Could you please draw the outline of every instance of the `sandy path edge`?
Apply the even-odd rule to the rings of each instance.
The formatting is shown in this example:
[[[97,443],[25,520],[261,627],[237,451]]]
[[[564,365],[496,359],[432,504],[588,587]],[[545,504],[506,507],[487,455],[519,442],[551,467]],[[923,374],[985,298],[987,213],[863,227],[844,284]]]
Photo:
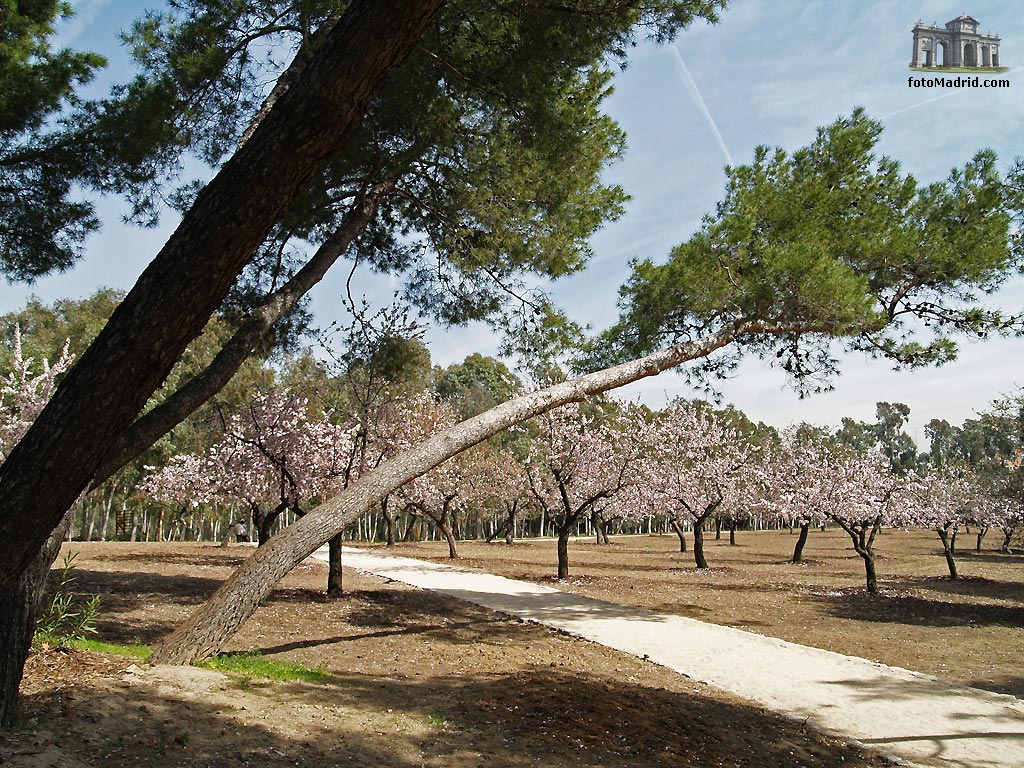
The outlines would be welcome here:
[[[603,601],[469,569],[345,548],[344,566],[458,598],[650,660],[686,676],[736,694],[822,730],[920,764],[972,768],[1018,768],[1024,765],[1024,700],[951,683],[932,676],[732,628]],[[326,547],[312,556],[327,561]]]

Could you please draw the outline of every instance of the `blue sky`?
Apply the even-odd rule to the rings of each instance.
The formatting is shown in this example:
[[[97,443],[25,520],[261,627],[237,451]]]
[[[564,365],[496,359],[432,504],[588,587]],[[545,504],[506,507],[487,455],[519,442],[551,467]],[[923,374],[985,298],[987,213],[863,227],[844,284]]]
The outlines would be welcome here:
[[[615,314],[616,288],[624,281],[630,257],[663,259],[672,246],[688,238],[722,193],[726,162],[747,163],[758,143],[794,149],[812,140],[816,128],[860,105],[886,126],[880,148],[923,182],[941,178],[985,146],[996,151],[1004,167],[1022,153],[1024,69],[1024,25],[1018,3],[972,0],[934,0],[918,3],[901,0],[733,0],[717,26],[698,25],[685,32],[672,47],[638,46],[606,106],[628,133],[628,154],[607,173],[632,195],[626,215],[593,238],[595,257],[585,272],[552,287],[552,293],[577,321],[600,327]],[[843,415],[872,421],[877,400],[902,401],[912,407],[912,432],[923,441],[922,425],[933,417],[960,422],[995,397],[1024,385],[1020,357],[1024,341],[1015,339],[963,345],[959,361],[935,370],[895,373],[882,363],[847,356],[833,392],[801,400],[784,387],[784,376],[753,361],[744,364],[735,378],[722,384],[723,396],[753,417],[780,426],[801,420],[835,424]],[[965,12],[1002,37],[1002,63],[1011,68],[1009,89],[968,88],[952,92],[908,87],[913,25],[918,19],[941,24]],[[46,300],[88,294],[103,284],[128,289],[175,224],[169,216],[159,229],[142,231],[119,224],[120,204],[106,199],[98,206],[106,226],[89,244],[87,257],[75,270],[25,286],[0,285],[0,305],[5,311],[20,306],[30,292]],[[77,16],[62,30],[67,44],[101,51],[111,58],[110,78],[124,72],[128,59],[117,48],[116,36],[147,4],[114,0],[84,0],[73,3]],[[432,330],[428,338],[435,361],[445,366],[476,350],[492,354],[498,342],[484,326]],[[656,407],[672,396],[691,394],[680,377],[668,372],[623,391]],[[313,308],[323,325],[335,315],[344,274],[333,274],[313,292]],[[1024,280],[1015,280],[992,301],[1017,312],[1024,303]],[[361,290],[385,300],[392,289],[388,279],[365,277]]]

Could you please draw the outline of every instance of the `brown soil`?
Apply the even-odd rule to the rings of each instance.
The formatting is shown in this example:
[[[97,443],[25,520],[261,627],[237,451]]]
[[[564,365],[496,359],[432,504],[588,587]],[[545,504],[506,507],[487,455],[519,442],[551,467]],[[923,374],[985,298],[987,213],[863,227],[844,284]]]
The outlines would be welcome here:
[[[730,626],[909,669],[993,691],[1024,697],[1024,555],[1003,555],[990,548],[974,553],[975,535],[960,535],[957,559],[962,580],[950,581],[937,535],[924,531],[883,531],[876,545],[880,595],[866,594],[863,563],[841,530],[811,531],[802,566],[789,563],[796,537],[784,531],[737,532],[737,546],[729,546],[727,532],[704,543],[710,571],[696,570],[691,553],[680,553],[676,535],[613,537],[610,545],[599,546],[590,539],[570,542],[570,580],[556,583],[554,540],[521,541],[511,546],[460,541],[460,564],[515,578],[557,585],[563,590]],[[447,563],[447,547],[435,542],[397,545],[394,553]],[[983,543],[993,548],[1001,537],[991,533]]]
[[[506,766],[862,766],[882,764],[880,759],[654,665],[593,644],[505,618],[461,602],[345,571],[347,595],[336,601],[322,596],[326,566],[306,563],[289,576],[235,639],[235,649],[257,649],[275,658],[325,669],[329,677],[322,683],[260,682],[195,668],[148,667],[125,658],[85,652],[50,651],[32,656],[25,672],[21,726],[0,735],[0,764],[28,768],[84,766],[380,766],[384,768]],[[245,548],[187,544],[77,544],[79,590],[103,595],[100,635],[104,640],[156,642],[249,554]],[[512,547],[512,554],[543,553],[545,548]],[[509,554],[504,547],[479,551]]]

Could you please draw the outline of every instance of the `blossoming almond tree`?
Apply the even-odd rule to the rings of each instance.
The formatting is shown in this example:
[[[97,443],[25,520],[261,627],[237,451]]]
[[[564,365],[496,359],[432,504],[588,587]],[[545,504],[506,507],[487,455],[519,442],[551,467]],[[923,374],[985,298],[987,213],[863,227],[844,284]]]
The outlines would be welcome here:
[[[492,493],[492,480],[496,474],[495,459],[486,443],[473,447],[451,458],[402,486],[397,495],[407,508],[422,514],[433,522],[448,544],[450,558],[455,560],[458,556],[454,527],[457,513],[472,503],[482,500]],[[399,428],[393,438],[392,451],[397,454],[441,431],[453,427],[460,418],[452,407],[430,392],[424,392],[399,403],[395,416]]]
[[[483,475],[487,488],[484,495],[486,500],[496,505],[503,514],[502,522],[487,539],[488,543],[498,536],[503,536],[506,545],[513,545],[515,537],[517,521],[536,506],[530,493],[529,482],[524,465],[510,451],[499,451],[492,454]]]
[[[763,462],[765,470],[762,480],[762,506],[782,522],[799,525],[800,531],[791,560],[795,564],[801,563],[810,527],[823,524],[828,518],[828,510],[835,506],[837,492],[842,481],[839,474],[828,475],[821,472],[821,465],[827,463],[828,449],[823,441],[823,435],[806,424],[784,433],[782,444],[771,451]]]
[[[921,477],[911,477],[899,495],[899,503],[894,505],[890,516],[891,524],[906,527],[917,526],[930,528],[936,532],[942,544],[950,579],[955,580],[959,578],[952,542],[953,537],[960,526],[975,520],[980,520],[985,513],[985,501],[975,473],[966,468],[947,465],[940,470],[931,472]]]
[[[708,569],[703,546],[703,525],[718,509],[724,506],[742,506],[753,499],[746,496],[754,487],[750,480],[762,450],[734,429],[718,419],[708,410],[679,400],[668,406],[654,422],[651,458],[644,464],[647,499],[652,508],[669,516],[683,546],[683,522],[691,522],[693,526],[693,555],[697,568]]]
[[[326,412],[311,417],[308,400],[281,389],[273,389],[254,398],[247,407],[225,420],[223,437],[203,456],[180,455],[145,481],[139,488],[160,501],[188,504],[203,503],[218,499],[241,501],[248,506],[261,546],[269,539],[273,526],[287,508],[302,516],[304,504],[337,488],[350,466],[353,442],[349,430],[332,423]]]
[[[52,365],[45,358],[41,360],[39,373],[32,373],[34,359],[24,357],[22,348],[20,327],[15,325],[10,361],[11,369],[0,380],[0,464],[5,460],[9,452],[21,439],[49,400],[56,385],[57,378],[71,367],[74,358],[69,351],[70,339],[66,342],[58,359]]]
[[[569,577],[568,539],[576,523],[600,504],[641,480],[640,466],[646,459],[645,438],[647,434],[639,407],[614,407],[607,413],[588,412],[573,402],[540,415],[535,421],[539,431],[532,441],[527,464],[527,474],[532,494],[556,529],[558,562],[557,577],[562,580]]]
[[[850,538],[854,549],[864,562],[867,592],[872,593],[878,592],[874,543],[881,528],[887,521],[898,495],[905,486],[906,480],[892,472],[877,458],[860,454],[835,452],[824,456],[818,467],[829,491],[826,496],[829,506],[823,508],[828,518],[840,526]]]

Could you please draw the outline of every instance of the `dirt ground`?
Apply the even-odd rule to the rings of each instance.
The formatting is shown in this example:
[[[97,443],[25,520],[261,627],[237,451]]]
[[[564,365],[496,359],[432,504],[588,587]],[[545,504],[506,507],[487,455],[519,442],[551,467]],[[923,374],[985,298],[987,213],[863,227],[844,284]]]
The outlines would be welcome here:
[[[676,535],[612,537],[611,545],[599,546],[590,539],[570,542],[570,579],[558,588],[616,602],[699,619],[922,672],[988,690],[1024,697],[1024,555],[1001,555],[995,549],[1002,537],[992,532],[984,541],[981,554],[974,552],[976,536],[961,534],[958,541],[959,582],[950,581],[937,535],[924,531],[883,531],[876,544],[880,594],[872,596],[864,591],[864,565],[841,530],[811,531],[802,566],[788,563],[796,537],[785,531],[737,532],[737,544],[730,547],[726,531],[721,539],[704,542],[710,571],[696,571],[691,553],[680,554]],[[460,564],[513,578],[555,585],[555,541],[530,539],[511,546],[460,541]],[[395,554],[447,563],[447,547],[442,542],[397,545]]]
[[[327,566],[309,563],[291,574],[234,640],[234,649],[257,649],[274,658],[324,669],[328,677],[321,683],[265,682],[193,668],[149,667],[126,658],[80,651],[52,651],[32,656],[25,672],[20,726],[0,735],[0,764],[31,768],[86,766],[379,766],[383,768],[509,766],[864,766],[885,761],[649,663],[538,627],[517,622],[460,602],[346,571],[346,597],[329,601],[322,594]],[[103,595],[100,638],[114,642],[156,642],[240,563],[250,550],[191,544],[110,544],[77,545],[79,590]],[[550,541],[539,546],[480,548],[480,553],[541,555]],[[432,547],[423,545],[409,548],[428,555]]]

